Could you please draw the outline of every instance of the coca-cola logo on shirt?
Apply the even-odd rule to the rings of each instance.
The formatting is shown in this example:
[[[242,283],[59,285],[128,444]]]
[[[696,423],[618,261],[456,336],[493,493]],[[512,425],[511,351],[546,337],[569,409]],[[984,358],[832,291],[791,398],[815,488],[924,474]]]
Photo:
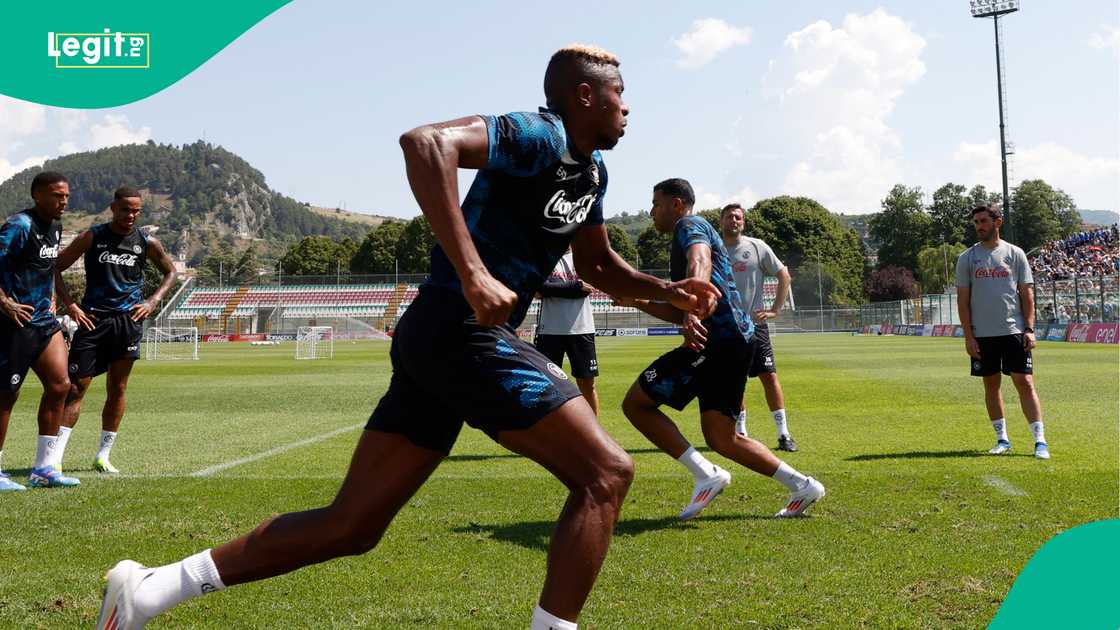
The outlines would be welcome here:
[[[992,268],[980,268],[975,271],[975,278],[979,279],[988,278],[1006,278],[1010,277],[1010,270],[1004,267],[996,267]]]
[[[125,253],[119,254],[115,254],[107,252],[103,252],[98,258],[99,262],[121,266],[134,267],[139,257],[134,255]]]
[[[52,246],[46,245],[42,245],[39,251],[39,258],[48,258],[53,259],[58,257],[59,251],[59,246],[60,245],[56,244]]]
[[[564,190],[556,192],[545,206],[544,213],[545,218],[558,220],[566,224],[581,223],[585,220],[594,202],[597,191],[594,190],[574,201],[567,199]]]

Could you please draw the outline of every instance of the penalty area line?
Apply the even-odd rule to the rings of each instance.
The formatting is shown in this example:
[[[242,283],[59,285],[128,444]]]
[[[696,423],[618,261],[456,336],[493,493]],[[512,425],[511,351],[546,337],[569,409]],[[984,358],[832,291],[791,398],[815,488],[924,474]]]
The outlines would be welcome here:
[[[351,426],[343,427],[327,433],[277,447],[245,457],[208,467],[190,474],[189,477],[208,477],[228,469],[257,461],[332,438],[365,426],[365,421]]]

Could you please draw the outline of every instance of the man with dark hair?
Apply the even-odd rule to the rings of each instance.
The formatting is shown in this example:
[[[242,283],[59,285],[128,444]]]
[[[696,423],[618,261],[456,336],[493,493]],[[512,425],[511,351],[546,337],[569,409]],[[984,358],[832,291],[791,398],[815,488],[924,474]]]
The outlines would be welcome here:
[[[70,487],[80,484],[78,479],[63,476],[57,467],[56,438],[69,383],[66,371],[66,348],[58,323],[51,310],[55,267],[61,235],[61,218],[69,199],[69,186],[65,177],[57,172],[45,171],[36,175],[31,184],[32,208],[11,215],[0,227],[0,458],[11,414],[28,369],[34,370],[44,388],[38,411],[38,439],[35,459],[27,483],[34,487]],[[23,490],[23,486],[10,480],[9,476],[0,472],[0,491]]]
[[[629,421],[655,445],[682,464],[694,477],[695,483],[690,502],[679,515],[682,521],[696,516],[730,483],[731,475],[694,449],[670,418],[658,408],[664,404],[681,412],[694,398],[698,398],[704,439],[714,451],[756,472],[777,480],[790,490],[790,499],[776,517],[799,516],[826,493],[823,485],[779,460],[761,442],[735,433],[735,422],[740,410],[754,347],[750,341],[755,327],[745,310],[733,279],[729,257],[718,234],[707,220],[692,213],[695,196],[687,180],[669,179],[654,186],[651,214],[657,231],[673,234],[669,271],[673,280],[711,281],[721,292],[715,311],[708,317],[686,312],[670,304],[640,300],[628,302],[651,315],[684,326],[685,344],[661,356],[642,372],[627,394],[622,407]]]
[[[93,464],[94,470],[107,473],[119,473],[109,460],[125,408],[125,392],[133,363],[139,356],[143,321],[176,280],[176,273],[170,259],[159,241],[136,228],[136,221],[142,209],[141,193],[134,188],[120,187],[115,193],[110,209],[112,218],[110,222],[94,226],[79,236],[64,249],[57,262],[58,293],[68,316],[80,326],[69,350],[69,369],[71,384],[58,437],[58,459],[61,464],[71,432],[79,417],[82,401],[93,377],[107,372],[107,397],[103,408],[100,447]],[[80,307],[70,296],[60,275],[81,256],[85,258],[86,288]],[[145,301],[141,293],[145,264],[150,260],[163,274],[163,280],[155,292]]]
[[[989,453],[999,455],[1011,451],[1011,445],[1006,428],[1004,405],[1001,393],[1001,373],[1010,375],[1018,394],[1020,405],[1029,425],[1035,443],[1034,456],[1040,459],[1050,459],[1050,453],[1045,439],[1041,406],[1033,381],[1033,360],[1031,350],[1035,347],[1033,279],[1028,259],[1021,248],[1000,239],[999,230],[1003,221],[999,204],[977,205],[972,211],[972,221],[980,241],[964,251],[958,258],[956,272],[959,318],[965,334],[966,351],[971,358],[971,376],[983,377],[986,408],[998,441]]]
[[[785,301],[791,282],[789,271],[778,258],[768,244],[762,240],[743,235],[744,213],[740,204],[730,204],[721,209],[721,223],[723,242],[730,258],[733,276],[742,299],[742,308],[753,320],[756,329],[750,343],[754,346],[752,363],[749,367],[748,377],[757,377],[762,385],[767,403],[777,428],[778,438],[778,450],[793,452],[799,450],[789,431],[783,392],[777,374],[767,320],[777,317]],[[773,303],[769,309],[765,308],[763,292],[765,277],[777,277],[778,285]],[[737,433],[747,436],[746,419],[747,412],[744,406],[735,425]]]
[[[622,136],[628,111],[622,100],[623,85],[616,57],[600,49],[573,45],[554,54],[547,75],[559,78],[545,87],[552,110],[464,118],[416,128],[400,137],[410,186],[439,243],[432,251],[431,275],[397,326],[391,347],[392,379],[361,437],[337,497],[329,507],[270,518],[248,535],[155,570],[124,560],[111,571],[97,627],[134,628],[181,601],[228,586],[267,578],[340,556],[372,550],[398,512],[449,453],[465,421],[509,449],[540,463],[569,488],[569,495],[551,540],[545,583],[530,628],[571,630],[595,581],[633,475],[633,461],[606,433],[565,373],[515,334],[536,292],[570,244],[579,276],[610,294],[658,298],[705,317],[714,306],[717,291],[709,282],[693,279],[671,284],[632,270],[610,247],[603,219],[603,197],[609,180],[598,150],[612,148]],[[478,169],[473,185],[460,206],[456,169]]]

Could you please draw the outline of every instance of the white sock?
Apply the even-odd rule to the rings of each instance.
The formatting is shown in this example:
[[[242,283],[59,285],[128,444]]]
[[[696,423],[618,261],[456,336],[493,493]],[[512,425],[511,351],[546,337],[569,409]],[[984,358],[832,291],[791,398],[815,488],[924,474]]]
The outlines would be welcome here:
[[[57,443],[57,435],[53,436],[38,435],[37,448],[33,468],[40,468],[53,464],[55,455],[55,450]]]
[[[211,557],[211,550],[207,549],[178,562],[156,568],[151,576],[141,582],[134,595],[134,603],[138,611],[146,617],[153,617],[172,607],[189,599],[226,588]]]
[[[785,409],[774,410],[772,413],[779,437],[789,437],[789,431],[787,425],[787,421]]]
[[[2,466],[2,462],[3,452],[4,451],[0,450],[0,473],[2,473],[3,468]]]
[[[537,605],[534,610],[530,630],[577,630],[577,624],[573,622],[562,619],[553,615]]]
[[[800,473],[784,462],[780,462],[778,469],[774,474],[773,478],[784,485],[791,491],[795,491],[803,488],[808,481],[808,477]]]
[[[742,409],[737,417],[736,426],[736,433],[743,437],[749,437],[746,424],[747,418],[747,414],[745,409]]]
[[[696,481],[700,481],[712,477],[715,473],[716,467],[694,448],[690,446],[677,460],[688,469],[693,475]]]
[[[60,426],[57,438],[57,443],[54,451],[55,459],[50,463],[61,466],[64,457],[64,453],[72,432],[72,428],[68,427]]]
[[[1036,443],[1040,442],[1045,443],[1043,420],[1038,420],[1028,424]]]
[[[991,421],[992,426],[996,434],[997,441],[1009,441],[1009,439],[1006,428],[1006,422],[1004,418],[1000,418]]]
[[[95,459],[108,459],[118,433],[109,431],[102,430],[101,435],[100,447]]]

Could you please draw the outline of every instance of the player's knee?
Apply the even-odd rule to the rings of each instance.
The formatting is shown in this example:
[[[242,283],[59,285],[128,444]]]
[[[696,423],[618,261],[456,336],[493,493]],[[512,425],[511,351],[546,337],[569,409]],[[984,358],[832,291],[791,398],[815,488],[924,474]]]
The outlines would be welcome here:
[[[598,469],[596,476],[579,489],[595,504],[609,504],[617,507],[621,505],[634,479],[634,464],[632,459],[623,449],[617,449],[618,453],[612,453],[608,458]]]
[[[330,540],[331,553],[333,557],[365,554],[375,548],[381,539],[384,529],[373,526],[361,519],[352,518],[344,520],[339,524]]]
[[[631,393],[624,398],[622,405],[622,409],[624,414],[628,419],[632,419],[643,411],[647,409],[647,405],[636,396]]]
[[[118,384],[120,383],[107,386],[107,396],[111,399],[124,399],[126,388],[124,384]]]
[[[733,444],[736,437],[733,431],[727,434],[708,432],[705,433],[705,441],[708,447],[722,456],[729,457],[734,452]]]
[[[43,384],[44,390],[44,394],[48,397],[54,399],[65,399],[71,390],[71,383],[69,379],[65,374],[60,377],[53,377],[46,379]]]

